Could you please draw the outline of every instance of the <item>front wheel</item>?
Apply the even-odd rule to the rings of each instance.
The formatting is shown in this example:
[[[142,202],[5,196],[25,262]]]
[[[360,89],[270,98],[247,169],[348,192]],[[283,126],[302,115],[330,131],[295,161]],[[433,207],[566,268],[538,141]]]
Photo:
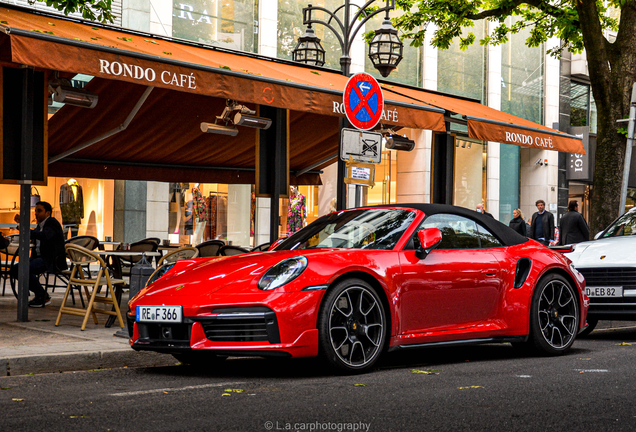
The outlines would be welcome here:
[[[579,329],[580,315],[578,298],[571,284],[561,276],[552,274],[542,278],[533,295],[531,310],[530,331],[530,344],[537,350],[548,355],[560,355],[567,351],[572,345]]]
[[[340,283],[327,293],[320,310],[318,321],[320,353],[334,368],[349,373],[359,373],[369,370],[378,359],[383,350],[387,332],[387,322],[385,310],[381,300],[374,288],[364,281],[359,279],[349,279]]]

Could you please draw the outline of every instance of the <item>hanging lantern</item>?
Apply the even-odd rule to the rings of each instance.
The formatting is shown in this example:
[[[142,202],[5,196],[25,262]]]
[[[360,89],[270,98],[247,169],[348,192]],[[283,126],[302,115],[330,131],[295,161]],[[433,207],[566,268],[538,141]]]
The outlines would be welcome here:
[[[315,66],[323,66],[325,63],[325,51],[320,43],[320,39],[315,35],[314,31],[309,24],[304,35],[300,37],[297,45],[292,52],[292,57],[294,61]]]
[[[399,64],[403,57],[403,44],[398,37],[398,33],[387,16],[378,30],[375,30],[375,34],[372,40],[369,44],[369,57],[373,63],[374,67],[378,70],[383,77],[387,77]]]

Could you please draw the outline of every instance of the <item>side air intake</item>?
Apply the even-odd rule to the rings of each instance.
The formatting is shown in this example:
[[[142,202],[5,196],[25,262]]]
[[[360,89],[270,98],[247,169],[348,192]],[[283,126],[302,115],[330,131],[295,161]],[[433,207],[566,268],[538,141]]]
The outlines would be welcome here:
[[[522,258],[518,260],[516,268],[515,277],[514,288],[520,288],[525,282],[529,274],[531,267],[531,260],[528,258]]]

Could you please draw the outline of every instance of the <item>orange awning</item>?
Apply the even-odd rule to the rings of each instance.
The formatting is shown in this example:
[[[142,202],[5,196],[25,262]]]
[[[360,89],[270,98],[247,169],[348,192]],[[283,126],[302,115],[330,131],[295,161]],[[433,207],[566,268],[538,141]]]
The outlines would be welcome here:
[[[417,102],[446,110],[448,114],[461,114],[467,122],[469,136],[480,140],[497,142],[547,150],[553,150],[572,153],[585,154],[581,138],[577,137],[489,107],[475,101],[459,98],[419,89],[401,87],[384,84],[385,97],[394,94],[409,98]]]
[[[228,99],[235,99],[241,102],[275,106],[296,111],[344,117],[344,113],[334,112],[334,107],[342,103],[342,94],[348,78],[336,72],[303,66],[295,63],[244,53],[238,53],[209,46],[205,46],[107,26],[85,23],[33,13],[6,7],[0,7],[0,43],[2,60],[49,70],[88,74],[96,77]],[[385,117],[383,123],[430,130],[445,131],[443,110],[419,103],[399,95],[385,100]]]

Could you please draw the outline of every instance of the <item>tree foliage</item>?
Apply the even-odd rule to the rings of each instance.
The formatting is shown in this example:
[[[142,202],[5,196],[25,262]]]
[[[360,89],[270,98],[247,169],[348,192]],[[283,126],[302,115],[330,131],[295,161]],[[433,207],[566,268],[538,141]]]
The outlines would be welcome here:
[[[527,28],[530,34],[525,43],[531,47],[539,46],[550,39],[556,38],[562,42],[548,52],[558,58],[566,49],[573,53],[586,52],[591,87],[597,107],[598,122],[597,145],[590,223],[593,232],[603,229],[620,213],[619,204],[625,157],[625,137],[618,129],[623,125],[615,122],[627,117],[629,113],[631,90],[636,78],[636,0],[400,0],[396,0],[397,7],[406,12],[393,20],[394,24],[402,33],[402,38],[411,40],[411,46],[420,46],[424,43],[427,31],[434,31],[431,40],[432,45],[440,49],[447,49],[456,37],[463,49],[476,42],[476,36],[470,30],[476,20],[487,20],[490,30],[487,35],[478,41],[482,45],[506,43],[510,35]]]
[[[94,21],[99,21],[105,23],[110,23],[114,22],[114,16],[111,11],[111,0],[29,0],[29,4],[33,4],[37,1],[45,3],[48,6],[53,7],[67,15],[77,12],[81,13],[83,18]]]

